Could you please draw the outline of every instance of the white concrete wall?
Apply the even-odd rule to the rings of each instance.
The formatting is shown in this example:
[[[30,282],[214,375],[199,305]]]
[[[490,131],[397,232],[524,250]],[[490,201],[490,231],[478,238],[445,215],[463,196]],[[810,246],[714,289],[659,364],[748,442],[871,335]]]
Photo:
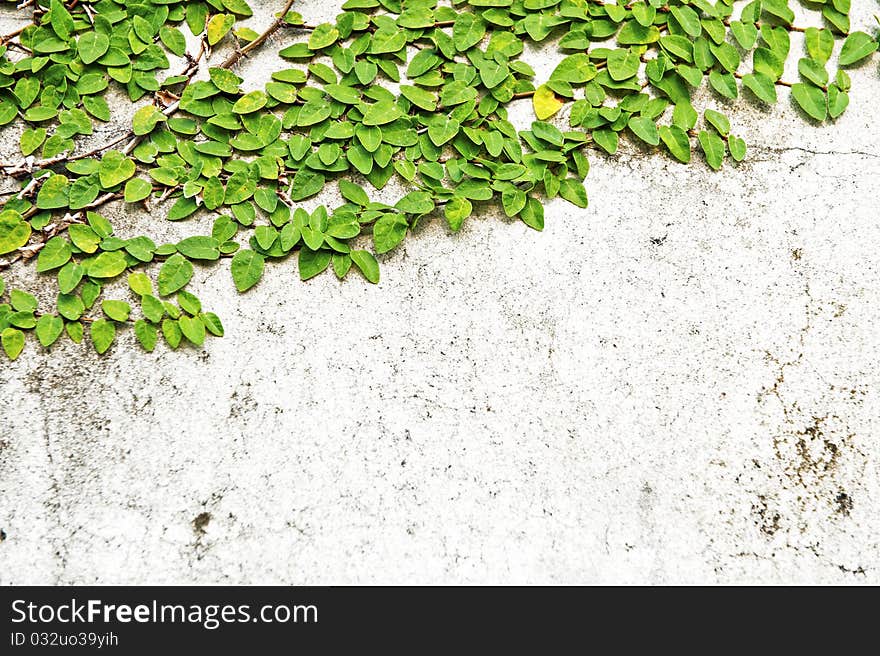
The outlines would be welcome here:
[[[86,348],[60,342],[47,356],[32,341],[17,363],[0,363],[0,583],[701,582],[880,582],[880,336],[880,216],[877,209],[880,174],[880,78],[877,60],[854,71],[851,109],[835,124],[817,127],[804,122],[783,92],[779,106],[767,111],[746,100],[724,107],[750,148],[746,162],[714,174],[700,160],[687,167],[629,146],[613,159],[593,152],[587,211],[555,200],[547,206],[547,228],[540,234],[491,214],[470,219],[456,236],[434,220],[381,261],[383,280],[377,288],[354,276],[341,285],[331,274],[300,284],[292,261],[270,265],[262,282],[245,296],[236,295],[226,266],[198,267],[192,290],[223,317],[228,336],[201,349],[143,354],[128,334],[103,358]],[[205,232],[205,220],[168,225],[143,212],[133,215],[120,204],[105,211],[122,233],[180,236]],[[254,86],[277,60],[268,54],[242,65]],[[335,14],[336,8],[305,0],[297,6],[311,23]],[[118,121],[94,137],[96,144],[117,133],[133,110],[121,103]],[[872,3],[857,1],[856,24],[870,30]],[[255,26],[265,25],[276,2],[256,2]],[[529,60],[550,71],[552,55],[532,51]],[[15,273],[6,282],[34,280],[32,274]],[[274,48],[294,39],[289,34],[271,41]]]

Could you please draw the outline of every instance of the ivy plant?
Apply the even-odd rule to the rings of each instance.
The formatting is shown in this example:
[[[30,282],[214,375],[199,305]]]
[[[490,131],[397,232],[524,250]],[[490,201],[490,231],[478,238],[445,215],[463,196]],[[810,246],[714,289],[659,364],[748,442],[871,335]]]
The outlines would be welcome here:
[[[775,104],[782,88],[810,122],[834,121],[847,109],[851,84],[847,69],[864,64],[879,47],[876,34],[850,29],[850,0],[816,0],[794,6],[815,26],[798,26],[791,0],[451,0],[346,0],[334,22],[310,25],[289,1],[279,1],[274,21],[261,34],[240,23],[253,14],[246,0],[33,0],[18,5],[31,22],[0,39],[0,125],[18,125],[20,155],[0,165],[13,190],[4,194],[0,220],[0,269],[29,264],[58,284],[54,307],[41,309],[34,294],[0,284],[0,336],[5,354],[13,360],[23,351],[28,331],[47,349],[65,334],[76,343],[87,337],[99,354],[109,350],[121,328],[130,327],[142,347],[151,352],[161,339],[172,348],[223,334],[222,322],[187,289],[197,263],[227,261],[234,289],[243,293],[259,283],[267,261],[294,257],[300,279],[307,280],[329,269],[341,279],[355,269],[372,284],[380,281],[377,255],[393,251],[420,221],[439,216],[456,232],[480,204],[493,204],[537,231],[544,227],[543,200],[558,196],[579,207],[587,207],[588,150],[615,155],[623,138],[687,164],[697,154],[713,169],[746,158],[746,144],[724,112],[695,106],[698,89],[707,88],[726,105],[744,95],[748,102]],[[173,221],[210,216],[210,233],[158,245],[149,235],[120,235],[99,210],[110,201],[159,211],[158,219]],[[112,120],[107,94],[121,91],[137,106],[129,130],[96,148],[82,146],[97,124]],[[244,90],[243,62],[281,36],[286,45],[277,52],[287,63],[260,89]],[[547,79],[540,79],[522,55],[528,42],[559,61]],[[333,184],[345,202],[336,208],[303,209],[302,203],[320,193]],[[534,118],[528,129],[517,129],[507,114],[512,103],[530,103]],[[370,196],[393,179],[407,191],[393,205],[373,200]],[[131,289],[125,300],[108,298],[104,287],[123,276]],[[797,79],[786,77],[786,64],[796,59]]]

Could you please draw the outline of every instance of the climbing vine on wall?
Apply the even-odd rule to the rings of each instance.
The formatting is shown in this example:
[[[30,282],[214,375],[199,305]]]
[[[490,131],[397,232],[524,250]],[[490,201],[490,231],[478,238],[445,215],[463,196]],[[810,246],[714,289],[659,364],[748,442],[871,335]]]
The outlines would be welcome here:
[[[295,256],[302,281],[331,269],[341,279],[354,267],[371,283],[380,280],[376,255],[394,250],[420,220],[441,216],[455,232],[480,203],[494,203],[535,230],[544,228],[543,199],[557,197],[586,208],[587,147],[615,154],[623,136],[686,163],[698,152],[713,170],[746,157],[746,144],[722,112],[694,107],[695,90],[703,86],[727,101],[746,95],[750,102],[775,104],[782,86],[809,121],[833,121],[848,108],[850,85],[846,68],[862,64],[879,48],[876,35],[850,29],[850,0],[822,0],[801,4],[822,28],[795,25],[794,0],[617,0],[378,0],[346,0],[334,23],[307,24],[290,2],[279,1],[276,18],[262,34],[238,23],[253,14],[246,0],[29,0],[17,6],[32,22],[0,39],[0,125],[18,125],[20,156],[0,164],[7,182],[17,181],[0,210],[0,269],[30,264],[58,285],[54,306],[41,310],[34,294],[0,285],[0,337],[8,358],[19,357],[30,331],[45,349],[65,334],[76,343],[88,337],[99,354],[111,348],[119,329],[128,325],[148,352],[162,339],[172,348],[224,334],[222,324],[187,288],[197,263],[227,260],[234,287],[241,293],[258,284],[266,261]],[[108,202],[167,209],[164,220],[181,221],[207,211],[214,221],[210,233],[160,245],[149,236],[122,237],[99,211]],[[290,63],[260,89],[245,92],[237,70],[252,53],[280,39],[289,44],[277,53]],[[138,105],[129,130],[97,148],[81,145],[97,123],[112,120],[106,96],[116,88]],[[559,54],[559,63],[544,81],[521,56],[527,41]],[[297,204],[318,194],[335,184],[346,204],[308,212]],[[517,131],[506,110],[514,102],[531,103],[535,118],[529,129]],[[409,190],[392,205],[372,201],[370,194],[395,178]],[[105,296],[105,285],[125,275],[135,303]],[[796,57],[797,79],[785,79],[786,63]],[[568,125],[554,115],[567,104]],[[231,54],[216,61],[215,48]]]

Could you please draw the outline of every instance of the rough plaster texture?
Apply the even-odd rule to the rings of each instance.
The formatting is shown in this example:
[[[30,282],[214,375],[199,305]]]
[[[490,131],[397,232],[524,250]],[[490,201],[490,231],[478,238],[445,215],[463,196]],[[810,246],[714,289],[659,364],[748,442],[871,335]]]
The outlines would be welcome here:
[[[879,284],[877,191],[880,178],[880,81],[876,61],[855,71],[851,109],[837,124],[819,127],[805,123],[786,98],[769,111],[743,101],[730,110],[737,131],[751,144],[747,162],[713,174],[701,161],[687,167],[630,147],[615,159],[592,154],[589,210],[551,201],[543,234],[490,214],[471,220],[454,236],[435,220],[382,261],[383,283],[374,288],[355,276],[341,285],[329,274],[302,285],[290,261],[270,266],[258,288],[239,298],[224,266],[198,268],[193,288],[224,320],[228,336],[201,350],[139,352],[129,334],[104,358],[65,342],[46,354],[32,344],[17,362],[0,364],[0,583],[699,582],[880,582]],[[206,223],[165,224],[117,205],[105,210],[123,234],[196,235]],[[271,54],[245,63],[249,85],[276,65]],[[337,11],[309,0],[299,7],[312,23]],[[132,110],[120,103],[119,120],[94,138],[116,134]],[[274,3],[252,3],[262,8],[252,24],[265,26]],[[863,2],[856,23],[869,28],[870,3]],[[531,62],[552,70],[550,57],[532,51]]]

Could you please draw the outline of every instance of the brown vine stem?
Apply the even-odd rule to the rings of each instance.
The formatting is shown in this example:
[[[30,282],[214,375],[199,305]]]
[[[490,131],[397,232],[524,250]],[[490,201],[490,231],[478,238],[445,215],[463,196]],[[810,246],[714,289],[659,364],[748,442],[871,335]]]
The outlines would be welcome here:
[[[291,30],[308,31],[313,31],[318,27],[314,25],[302,24],[297,25],[293,24],[288,24],[283,26]],[[438,28],[447,27],[451,27],[455,24],[455,20],[449,20],[445,21],[438,21],[427,27],[425,29],[429,27]],[[366,31],[373,32],[376,30],[375,26],[369,26]]]
[[[791,88],[793,85],[793,83],[781,80],[776,80],[775,83],[776,85]],[[741,79],[745,77],[742,73],[734,72],[733,74],[737,79]]]
[[[272,35],[284,25],[284,19],[296,0],[288,0],[284,7],[274,22],[261,34],[255,39],[243,48],[234,52],[221,64],[221,68],[229,69],[238,62],[241,58],[246,56],[250,52],[259,47]]]
[[[26,29],[32,25],[32,23],[23,26],[10,33],[0,37],[0,45],[4,45],[12,39],[18,36]]]
[[[805,33],[809,28],[793,25],[779,25],[790,32],[794,32]],[[729,18],[722,21],[725,26],[730,27],[731,25],[731,21]],[[765,24],[759,21],[754,23],[755,27],[759,29]],[[775,25],[769,24],[772,28]]]

